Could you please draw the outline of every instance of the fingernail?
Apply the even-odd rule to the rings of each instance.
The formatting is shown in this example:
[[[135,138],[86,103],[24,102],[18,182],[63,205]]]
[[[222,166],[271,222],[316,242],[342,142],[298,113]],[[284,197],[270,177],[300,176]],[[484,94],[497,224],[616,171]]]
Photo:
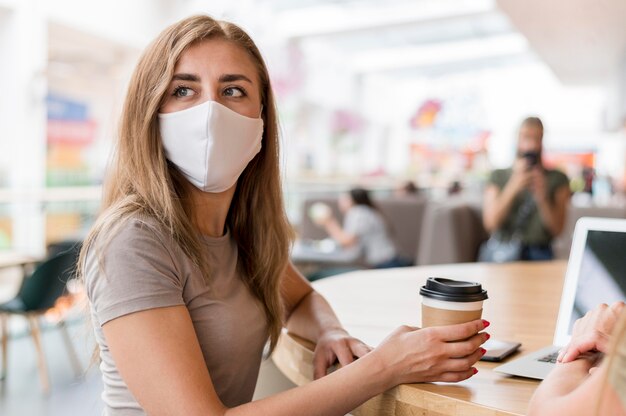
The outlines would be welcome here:
[[[475,368],[473,368],[473,374],[477,374],[478,370]]]
[[[487,351],[486,349],[482,348],[481,349],[481,355],[485,355]]]
[[[487,333],[485,334],[486,336],[486,340],[489,340],[491,336],[489,336],[491,335]]]
[[[490,322],[486,320],[483,319],[482,321],[484,325],[484,328],[488,328],[486,327],[490,326]]]

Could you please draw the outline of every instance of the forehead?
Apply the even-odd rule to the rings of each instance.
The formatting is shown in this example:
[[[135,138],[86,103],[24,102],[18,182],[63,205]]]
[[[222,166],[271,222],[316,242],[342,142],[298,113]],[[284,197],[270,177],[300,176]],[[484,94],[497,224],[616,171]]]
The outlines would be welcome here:
[[[195,43],[186,48],[180,56],[175,67],[175,73],[195,73],[201,75],[218,77],[223,74],[244,74],[254,82],[258,82],[256,67],[252,58],[248,52],[242,47],[230,41],[222,39],[207,39]]]
[[[541,136],[542,131],[540,127],[532,125],[522,125],[520,129],[520,135],[523,136]]]

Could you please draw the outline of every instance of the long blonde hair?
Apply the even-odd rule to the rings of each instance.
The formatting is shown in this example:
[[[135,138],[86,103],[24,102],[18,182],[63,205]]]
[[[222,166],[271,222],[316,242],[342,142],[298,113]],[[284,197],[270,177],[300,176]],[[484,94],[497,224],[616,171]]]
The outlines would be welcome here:
[[[102,210],[86,239],[79,260],[79,272],[82,276],[86,255],[96,239],[107,241],[122,221],[132,216],[148,216],[159,223],[173,238],[185,254],[198,266],[210,283],[210,265],[206,263],[197,231],[192,223],[190,209],[183,203],[187,197],[183,177],[166,159],[160,138],[157,115],[171,81],[177,61],[186,48],[197,42],[210,39],[225,39],[247,51],[256,67],[260,83],[260,95],[263,108],[264,130],[261,150],[245,169],[239,179],[226,221],[238,248],[238,267],[248,287],[264,306],[272,348],[276,345],[283,323],[283,306],[280,294],[280,281],[288,262],[288,251],[294,235],[284,211],[279,166],[279,129],[274,99],[267,68],[258,49],[250,37],[235,24],[217,20],[205,15],[196,15],[185,19],[166,28],[145,50],[131,78],[121,117],[118,140],[104,184]]]

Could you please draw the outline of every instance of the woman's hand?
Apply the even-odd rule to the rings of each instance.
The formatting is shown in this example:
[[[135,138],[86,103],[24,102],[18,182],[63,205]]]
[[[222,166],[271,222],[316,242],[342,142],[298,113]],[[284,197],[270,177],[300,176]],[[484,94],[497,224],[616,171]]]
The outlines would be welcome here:
[[[373,349],[358,339],[352,337],[343,329],[334,329],[323,332],[316,345],[313,362],[314,366],[314,379],[318,379],[326,375],[328,369],[338,360],[341,366],[345,366],[354,361],[355,357],[359,358],[370,352]]]
[[[608,352],[612,332],[624,306],[624,302],[616,302],[610,306],[602,304],[592,311],[586,313],[584,317],[576,321],[573,328],[572,338],[569,344],[560,351],[557,361],[565,363],[572,361],[579,357],[582,353],[593,351],[598,351],[604,353]]]
[[[533,179],[532,173],[529,169],[528,162],[523,158],[518,158],[514,163],[512,170],[512,175],[507,183],[506,187],[510,189],[515,196],[528,187]]]
[[[407,383],[442,381],[447,382],[456,382],[467,379],[474,375],[477,371],[473,366],[487,351],[480,347],[490,336],[485,333],[478,333],[489,325],[488,321],[476,320],[463,324],[426,328],[422,329],[406,326],[400,327],[387,337],[372,353],[379,358],[381,366],[390,378],[390,387],[400,384]]]

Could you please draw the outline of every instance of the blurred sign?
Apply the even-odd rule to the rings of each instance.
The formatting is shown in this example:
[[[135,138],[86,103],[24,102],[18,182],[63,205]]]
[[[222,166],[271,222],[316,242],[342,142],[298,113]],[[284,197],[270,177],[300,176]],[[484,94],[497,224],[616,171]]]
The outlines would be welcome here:
[[[50,93],[46,98],[47,114],[47,120],[87,120],[88,107],[87,104],[83,103],[54,94]]]
[[[93,120],[77,121],[70,121],[49,119],[47,125],[47,139],[49,144],[56,144],[85,145],[93,143],[95,138],[96,124]]]

